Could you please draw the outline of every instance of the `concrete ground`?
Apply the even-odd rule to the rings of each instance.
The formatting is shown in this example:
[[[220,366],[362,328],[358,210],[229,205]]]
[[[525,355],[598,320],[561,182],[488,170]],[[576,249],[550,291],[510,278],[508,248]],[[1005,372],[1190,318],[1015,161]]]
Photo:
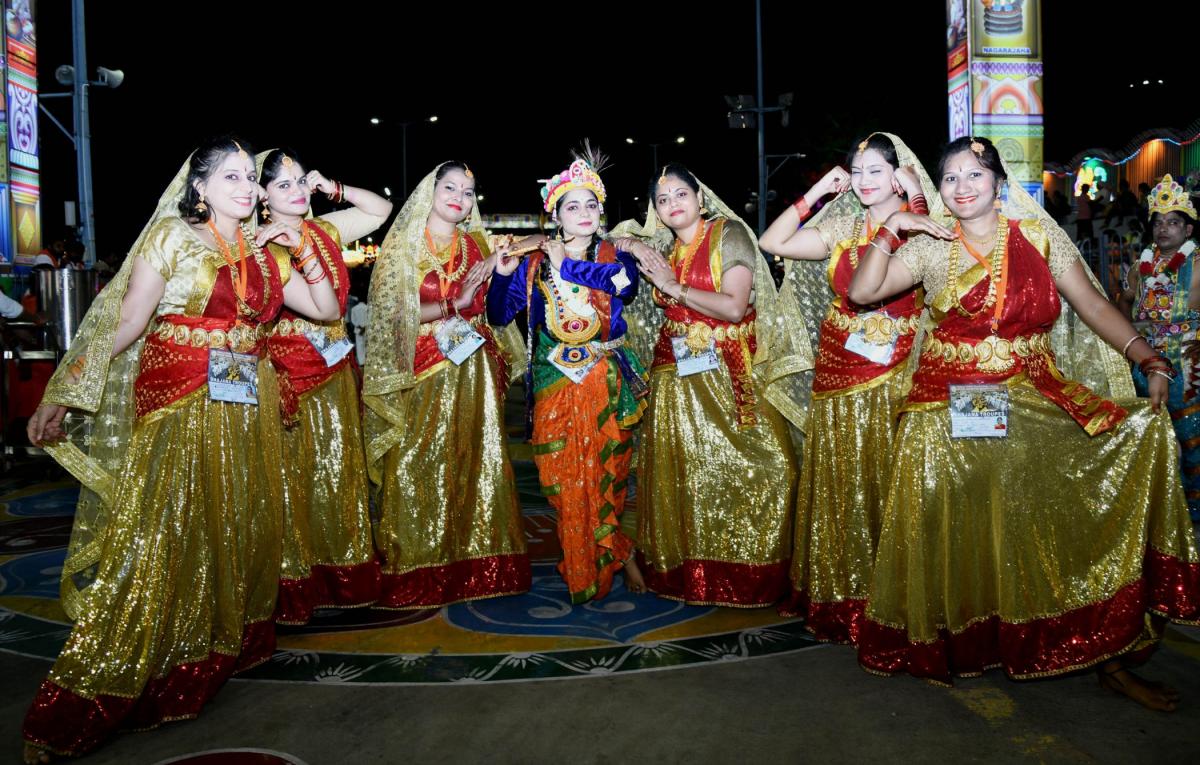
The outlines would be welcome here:
[[[155,731],[120,735],[84,761],[91,763],[151,764],[164,759],[215,748],[253,747],[289,753],[311,765],[409,763],[584,763],[935,762],[1161,763],[1195,762],[1200,748],[1200,630],[1178,628],[1142,673],[1180,688],[1185,700],[1174,714],[1148,711],[1099,687],[1094,672],[1033,682],[1011,682],[999,673],[962,681],[950,689],[905,677],[879,678],[857,668],[852,649],[831,645],[759,660],[613,677],[504,684],[437,686],[339,685],[232,681],[197,720],[167,724]],[[0,761],[19,762],[21,718],[49,662],[0,653],[0,677],[4,678],[0,710],[0,739],[12,754]]]

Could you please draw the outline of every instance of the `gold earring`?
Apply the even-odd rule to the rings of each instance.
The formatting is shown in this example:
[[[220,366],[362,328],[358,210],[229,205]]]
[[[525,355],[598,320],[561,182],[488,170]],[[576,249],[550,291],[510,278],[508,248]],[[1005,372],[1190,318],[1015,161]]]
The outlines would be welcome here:
[[[204,196],[201,195],[200,199],[196,205],[195,208],[197,212],[202,214],[208,211],[208,207],[205,202]]]
[[[266,200],[264,199],[260,201],[261,207],[261,216],[264,222],[270,222],[270,217],[271,213]]]

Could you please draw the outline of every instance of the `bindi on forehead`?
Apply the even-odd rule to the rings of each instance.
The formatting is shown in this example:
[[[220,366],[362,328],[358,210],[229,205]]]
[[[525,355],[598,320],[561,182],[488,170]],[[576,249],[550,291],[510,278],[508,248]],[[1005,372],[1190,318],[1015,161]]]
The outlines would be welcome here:
[[[951,160],[951,167],[954,171],[959,172],[976,169],[983,170],[987,169],[971,152],[963,152]]]

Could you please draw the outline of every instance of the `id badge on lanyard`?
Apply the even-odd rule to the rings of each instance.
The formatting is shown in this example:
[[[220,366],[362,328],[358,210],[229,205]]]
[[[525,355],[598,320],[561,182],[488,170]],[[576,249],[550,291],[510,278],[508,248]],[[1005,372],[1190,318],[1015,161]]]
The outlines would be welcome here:
[[[485,339],[472,326],[459,315],[453,315],[444,320],[435,330],[434,336],[440,352],[449,360],[456,365],[460,365],[485,343]]]
[[[1008,387],[1002,384],[950,384],[949,389],[949,410],[951,421],[951,437],[956,438],[1005,438],[1008,433],[1008,414],[1010,406],[1010,397]]]
[[[671,342],[676,364],[677,376],[684,377],[713,370],[719,369],[719,360],[715,351],[715,340],[710,338],[706,346],[698,350],[689,345],[687,337],[672,337]]]
[[[314,328],[304,332],[304,336],[313,347],[323,358],[327,367],[332,367],[343,359],[354,347],[352,342],[345,336],[335,341],[330,338],[330,334],[326,328]]]
[[[886,313],[872,312],[862,316],[864,327],[856,332],[850,333],[843,345],[847,350],[880,365],[890,364],[895,348],[898,335],[894,330],[887,332],[880,332],[878,328],[884,326],[894,327],[894,323]]]
[[[210,400],[253,405],[257,405],[257,355],[240,353],[227,349],[214,348],[209,350],[207,375]]]
[[[591,370],[603,356],[587,345],[579,346],[570,346],[563,343],[557,343],[547,355],[547,359],[554,366],[566,377],[576,384],[581,384]]]

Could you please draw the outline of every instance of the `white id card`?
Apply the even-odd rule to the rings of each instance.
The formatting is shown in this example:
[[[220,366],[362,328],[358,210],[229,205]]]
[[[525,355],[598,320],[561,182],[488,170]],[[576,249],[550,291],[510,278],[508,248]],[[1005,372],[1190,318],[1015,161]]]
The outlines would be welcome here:
[[[257,405],[257,367],[258,359],[256,355],[239,353],[222,349],[210,349],[208,360],[208,387],[210,400]]]
[[[884,312],[870,312],[860,316],[862,328],[848,335],[844,348],[877,364],[885,365],[891,362],[898,336],[895,330],[895,322]]]
[[[848,350],[877,364],[886,365],[890,363],[895,349],[895,339],[886,344],[876,344],[867,340],[862,331],[849,334],[844,346]]]
[[[686,337],[672,337],[671,340],[673,353],[676,361],[677,376],[684,377],[717,369],[719,365],[719,361],[715,352],[715,342],[710,339],[707,347],[698,353],[694,351],[688,346]]]
[[[304,332],[305,337],[325,361],[327,367],[332,367],[343,359],[355,347],[347,336],[335,341],[330,339],[328,331],[324,329],[313,329]]]
[[[600,357],[593,349],[587,346],[570,346],[560,343],[552,347],[546,359],[575,384],[581,384],[598,361]]]
[[[955,438],[1002,438],[1007,436],[1008,430],[1007,420],[1010,403],[1008,386],[997,384],[973,384],[953,385],[949,385],[949,409],[951,420],[951,436]]]
[[[440,352],[448,359],[456,365],[460,365],[476,351],[485,341],[482,335],[475,331],[468,322],[458,315],[454,315],[444,320],[435,330],[434,336]]]

